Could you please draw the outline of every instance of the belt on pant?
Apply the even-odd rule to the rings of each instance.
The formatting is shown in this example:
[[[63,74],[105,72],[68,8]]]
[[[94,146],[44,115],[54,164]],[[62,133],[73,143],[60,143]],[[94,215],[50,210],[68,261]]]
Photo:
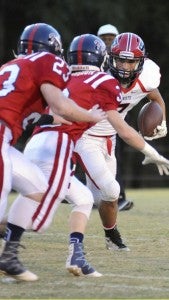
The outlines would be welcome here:
[[[109,155],[111,155],[112,146],[112,142],[111,137],[114,135],[102,136],[90,134],[87,135],[95,137],[105,138],[107,142],[107,150]]]

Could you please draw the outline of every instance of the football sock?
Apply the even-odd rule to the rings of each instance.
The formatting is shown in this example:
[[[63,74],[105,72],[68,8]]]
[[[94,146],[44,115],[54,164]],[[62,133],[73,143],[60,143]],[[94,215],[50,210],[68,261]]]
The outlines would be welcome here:
[[[84,235],[82,233],[78,232],[74,232],[70,234],[69,242],[70,244],[75,243],[82,243],[83,241]]]
[[[22,235],[25,230],[22,228],[16,225],[9,223],[7,223],[7,227],[4,238],[5,241],[19,241]]]
[[[104,226],[105,236],[107,237],[111,237],[111,236],[116,228],[116,226],[116,225],[112,227],[114,228],[107,228],[107,230]]]

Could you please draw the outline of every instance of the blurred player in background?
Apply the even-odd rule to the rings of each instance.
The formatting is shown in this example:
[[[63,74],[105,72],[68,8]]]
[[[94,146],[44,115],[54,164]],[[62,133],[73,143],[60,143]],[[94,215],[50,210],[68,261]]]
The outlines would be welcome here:
[[[105,24],[107,25],[103,25],[98,29],[97,36],[98,36],[103,40],[106,45],[106,48],[109,55],[111,47],[113,41],[116,36],[117,35],[119,34],[118,30],[115,26],[110,24]]]

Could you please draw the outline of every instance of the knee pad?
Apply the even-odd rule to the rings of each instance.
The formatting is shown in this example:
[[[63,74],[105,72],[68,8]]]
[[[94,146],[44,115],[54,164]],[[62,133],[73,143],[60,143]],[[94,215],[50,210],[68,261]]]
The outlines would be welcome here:
[[[120,186],[118,182],[114,179],[113,181],[108,182],[101,187],[103,188],[97,189],[97,188],[93,186],[92,188],[92,192],[94,197],[94,203],[98,206],[101,200],[106,201],[111,201],[109,202],[115,201],[119,198],[120,190]]]

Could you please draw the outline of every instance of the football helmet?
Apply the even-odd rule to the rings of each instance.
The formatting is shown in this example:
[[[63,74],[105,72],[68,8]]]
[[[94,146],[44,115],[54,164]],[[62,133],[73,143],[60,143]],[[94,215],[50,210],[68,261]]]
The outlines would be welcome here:
[[[55,29],[51,26],[47,24],[43,23],[35,23],[37,24],[32,24],[28,26],[26,26],[21,35],[19,39],[18,44],[17,54],[20,55],[24,55],[33,54],[31,53],[46,51],[52,53],[56,55],[61,56],[63,51],[62,46],[61,37],[57,30]]]
[[[117,35],[113,42],[111,46],[111,49],[109,57],[109,69],[112,75],[115,77],[122,83],[130,84],[140,73],[142,69],[144,63],[145,53],[145,46],[143,40],[137,35],[133,33],[128,32]],[[122,69],[117,68],[117,61],[120,60],[120,62],[127,61],[135,62],[135,69],[131,71],[127,71]]]
[[[81,34],[83,35],[76,36],[72,41],[68,49],[67,56],[67,61],[68,63],[71,67],[72,71],[89,70],[101,69],[101,67],[103,64],[107,56],[106,46],[104,42],[98,37],[92,34]]]

